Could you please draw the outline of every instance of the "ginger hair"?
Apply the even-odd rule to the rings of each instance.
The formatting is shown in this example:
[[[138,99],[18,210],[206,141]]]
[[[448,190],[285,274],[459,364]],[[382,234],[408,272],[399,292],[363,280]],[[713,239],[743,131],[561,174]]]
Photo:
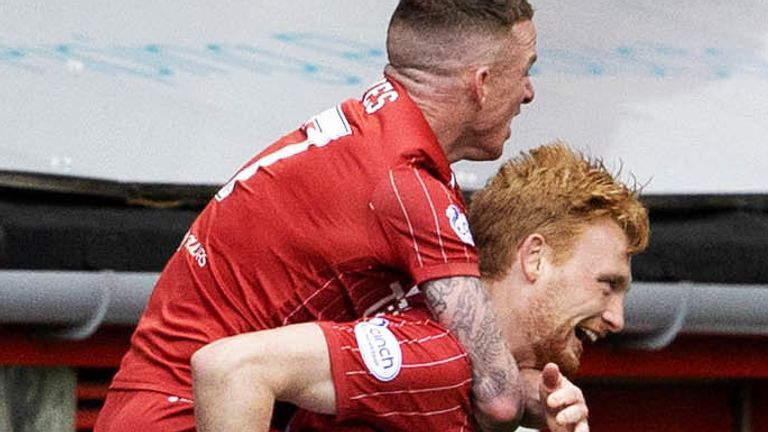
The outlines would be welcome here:
[[[640,252],[647,247],[649,239],[649,222],[647,209],[639,200],[639,188],[635,185],[628,185],[617,179],[619,173],[612,175],[600,159],[587,157],[572,150],[565,142],[557,141],[520,154],[505,163],[483,189],[474,193],[471,199],[469,217],[474,239],[480,253],[480,266],[483,277],[498,280],[505,276],[518,248],[529,235],[539,232],[554,250],[556,263],[568,259],[577,237],[590,224],[601,218],[613,220],[626,234],[629,255]]]

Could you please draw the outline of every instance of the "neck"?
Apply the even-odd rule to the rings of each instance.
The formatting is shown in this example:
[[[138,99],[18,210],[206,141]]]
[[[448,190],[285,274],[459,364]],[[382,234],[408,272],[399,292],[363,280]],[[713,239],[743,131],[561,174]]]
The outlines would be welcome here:
[[[466,132],[466,121],[468,113],[461,77],[449,74],[445,75],[414,68],[396,68],[388,64],[384,71],[394,78],[407,90],[410,97],[422,112],[427,122],[435,135],[449,162],[452,163],[465,158],[464,149],[467,141],[464,136]]]

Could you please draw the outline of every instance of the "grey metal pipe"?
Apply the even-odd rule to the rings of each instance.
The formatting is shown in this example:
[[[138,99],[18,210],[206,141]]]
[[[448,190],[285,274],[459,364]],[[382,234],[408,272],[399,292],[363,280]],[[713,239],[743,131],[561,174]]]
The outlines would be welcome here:
[[[623,345],[644,349],[660,349],[672,342],[678,334],[691,334],[768,336],[768,285],[725,285],[682,282],[678,283],[634,283],[626,301],[626,328],[623,337]]]
[[[57,328],[53,335],[69,339],[85,339],[94,333],[102,323],[132,325],[136,323],[144,308],[158,275],[157,273],[120,273],[109,271],[88,272],[28,271],[0,271],[0,323],[35,324],[50,326]]]
[[[135,325],[158,277],[158,273],[138,273],[103,271],[93,272],[20,271],[0,271],[0,323],[37,324],[64,328],[55,335],[76,340],[86,338],[103,324]],[[636,282],[626,298],[626,330],[619,340],[625,345],[643,349],[659,349],[671,343],[678,334],[720,334],[768,336],[768,285],[727,285],[680,283],[648,283]]]

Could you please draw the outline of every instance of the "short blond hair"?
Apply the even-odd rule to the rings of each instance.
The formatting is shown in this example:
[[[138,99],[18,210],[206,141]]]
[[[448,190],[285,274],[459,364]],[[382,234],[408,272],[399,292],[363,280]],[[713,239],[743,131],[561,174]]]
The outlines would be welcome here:
[[[473,235],[480,254],[480,264],[482,276],[496,280],[505,276],[513,259],[513,255],[526,237],[534,233],[542,234],[555,251],[557,261],[566,260],[578,235],[590,224],[601,218],[608,218],[616,222],[626,234],[629,254],[634,254],[646,249],[649,239],[649,224],[647,208],[639,201],[639,187],[625,184],[608,171],[600,159],[587,157],[573,150],[564,142],[557,141],[520,154],[505,163],[483,189],[474,193],[471,199],[469,215]]]

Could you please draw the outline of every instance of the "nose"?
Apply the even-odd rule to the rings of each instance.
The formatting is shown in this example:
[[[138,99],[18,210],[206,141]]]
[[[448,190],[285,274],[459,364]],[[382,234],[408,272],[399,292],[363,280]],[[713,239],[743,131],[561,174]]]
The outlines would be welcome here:
[[[531,103],[534,99],[535,95],[535,91],[533,83],[530,77],[527,77],[524,87],[524,95],[522,103],[527,104]]]
[[[624,328],[625,324],[624,315],[624,294],[613,298],[606,309],[603,314],[603,320],[608,324],[610,332],[616,333],[621,332]]]

